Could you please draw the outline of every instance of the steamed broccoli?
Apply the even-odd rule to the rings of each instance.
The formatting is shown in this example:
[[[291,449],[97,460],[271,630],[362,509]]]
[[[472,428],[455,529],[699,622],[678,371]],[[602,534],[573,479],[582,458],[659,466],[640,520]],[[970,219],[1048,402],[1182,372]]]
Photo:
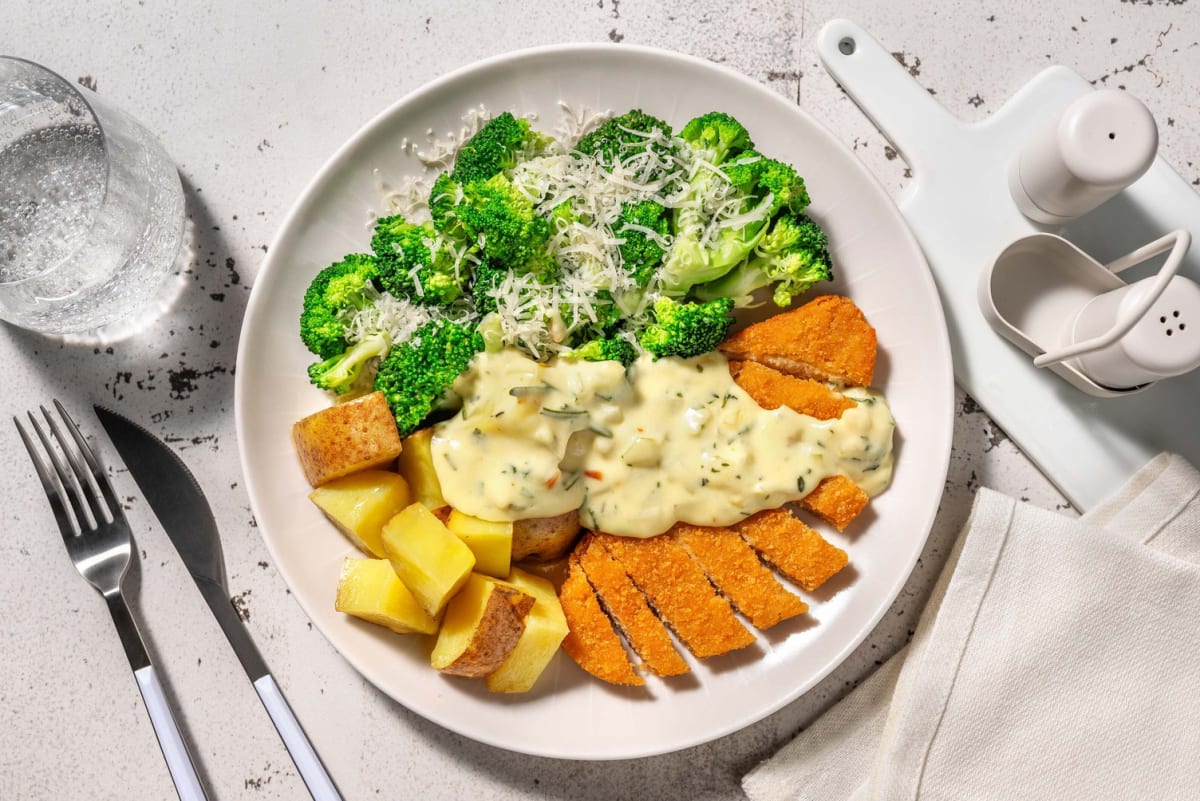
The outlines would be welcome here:
[[[300,336],[306,347],[322,359],[329,359],[340,355],[348,346],[345,318],[347,314],[368,304],[376,291],[374,282],[379,272],[378,264],[372,256],[363,254],[349,254],[342,260],[323,269],[314,278],[305,292],[300,319]]]
[[[712,351],[723,341],[732,322],[733,301],[727,297],[701,303],[680,302],[664,297],[655,302],[653,308],[655,322],[637,333],[638,341],[644,348],[657,357],[675,356],[687,358]]]
[[[764,237],[749,260],[718,280],[695,288],[693,293],[702,300],[723,297],[732,298],[736,306],[745,307],[752,304],[752,292],[774,283],[773,302],[782,307],[790,305],[795,297],[820,280],[832,280],[832,270],[826,233],[807,215],[782,215]]]
[[[380,366],[375,378],[374,388],[383,393],[395,418],[401,436],[406,436],[416,430],[434,411],[447,408],[453,404],[454,397],[451,388],[456,378],[465,371],[472,357],[484,348],[483,337],[471,328],[444,320],[434,320],[418,329],[410,339],[394,345]]]
[[[809,204],[810,200],[804,181],[791,165],[766,157],[754,150],[747,150],[723,167],[723,171],[733,186],[747,195],[760,199],[770,195],[772,199],[771,209],[772,213],[783,210],[798,214]]]
[[[377,333],[365,337],[349,347],[343,352],[324,360],[311,364],[307,371],[310,381],[319,388],[339,394],[345,394],[356,388],[364,367],[371,359],[384,356],[390,347],[390,339],[386,334]]]
[[[450,173],[444,171],[435,180],[431,188],[428,204],[433,224],[438,231],[452,235],[462,236],[462,228],[455,213],[455,208],[462,198],[462,190],[460,185],[450,177]]]
[[[651,237],[641,229],[648,229],[664,238],[670,231],[670,215],[666,208],[651,200],[622,205],[617,221],[612,226],[614,234],[624,240],[619,247],[623,265],[639,288],[644,288],[662,263],[665,252],[658,239]]]
[[[494,293],[508,274],[508,270],[498,266],[489,261],[485,261],[476,266],[471,287],[471,297],[474,308],[479,315],[485,315],[496,311],[497,303]]]
[[[659,150],[662,155],[669,153],[671,147],[667,140],[671,139],[672,129],[667,123],[637,108],[622,115],[609,119],[598,128],[582,137],[575,146],[575,152],[594,158],[605,165],[610,166],[615,162],[621,162],[632,152],[653,148]]]
[[[517,190],[505,175],[499,174],[485,181],[463,185],[463,201],[455,208],[455,212],[468,232],[476,239],[482,252],[488,259],[514,271],[533,273],[541,278],[550,278],[557,270],[557,266],[546,249],[551,232],[550,222],[538,215],[530,199]]]
[[[460,298],[468,278],[466,261],[474,260],[474,245],[466,242],[456,242],[452,237],[439,233],[430,222],[418,224],[409,222],[399,215],[378,219],[371,244],[380,265],[378,279],[382,288],[398,298],[405,298],[424,305],[445,306]]]
[[[722,169],[725,163],[753,147],[749,134],[735,118],[720,112],[712,112],[690,120],[679,135],[693,151],[693,157],[710,166],[696,170],[674,215],[675,239],[660,272],[664,292],[673,296],[683,296],[695,285],[712,281],[722,276],[745,258],[758,243],[771,211],[769,204],[733,186],[712,168]],[[714,215],[721,210],[730,222],[712,234],[708,231]]]
[[[574,358],[589,361],[617,361],[626,367],[637,359],[637,352],[633,345],[625,339],[619,336],[611,336],[591,340],[565,354],[565,358]]]
[[[450,178],[462,185],[486,180],[501,172],[511,169],[515,166],[521,153],[535,150],[550,141],[548,137],[532,129],[528,119],[514,117],[510,112],[505,111],[487,122],[459,149]]]

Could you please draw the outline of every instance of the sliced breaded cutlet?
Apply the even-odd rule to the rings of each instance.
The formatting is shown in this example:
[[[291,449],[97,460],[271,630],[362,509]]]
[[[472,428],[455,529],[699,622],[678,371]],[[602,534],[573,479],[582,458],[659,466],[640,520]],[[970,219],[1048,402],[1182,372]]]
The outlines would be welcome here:
[[[716,592],[701,569],[682,546],[668,536],[662,535],[644,539],[597,534],[596,539],[622,567],[647,598],[665,623],[673,630],[696,657],[706,658],[723,654],[748,646],[756,640],[754,634],[739,622],[727,600]]]
[[[738,533],[728,528],[702,527],[679,522],[668,533],[690,553],[721,593],[758,629],[767,629],[782,621],[805,613],[808,607],[804,601],[781,585],[770,570],[764,566],[752,548]]]
[[[621,565],[614,561],[607,550],[594,540],[594,536],[589,534],[577,546],[573,556],[582,568],[605,609],[632,649],[643,661],[645,668],[658,676],[674,676],[689,672],[689,666],[677,650],[663,623],[650,608],[645,597],[632,582]]]
[[[561,646],[583,670],[604,681],[615,684],[631,686],[643,686],[644,680],[634,669],[620,640],[577,559],[573,555],[570,560],[567,575],[559,591],[559,598],[569,630]]]
[[[855,401],[831,390],[828,386],[811,379],[802,379],[787,375],[767,366],[752,362],[730,361],[730,370],[735,382],[764,409],[774,409],[784,406],[802,414],[824,420],[838,418],[848,409],[856,405]],[[846,476],[837,475],[827,477],[799,502],[802,507],[841,531],[860,514],[870,500],[868,494]]]
[[[798,502],[800,506],[831,525],[838,531],[842,531],[859,515],[869,502],[869,497],[865,491],[850,479],[842,475],[827,476],[809,493]]]
[[[852,386],[871,386],[877,350],[876,332],[853,302],[843,296],[829,295],[819,297],[797,308],[777,314],[731,335],[718,348],[730,359],[758,362],[794,376]]]
[[[785,407],[820,420],[837,419],[845,411],[858,405],[854,400],[833,391],[825,384],[814,380],[787,375],[771,367],[753,361],[729,361],[730,373],[736,383],[763,409],[770,410]]]
[[[844,567],[848,561],[846,552],[824,540],[821,535],[784,509],[774,509],[760,512],[734,525],[734,529],[773,566],[803,589],[810,592],[818,588]]]

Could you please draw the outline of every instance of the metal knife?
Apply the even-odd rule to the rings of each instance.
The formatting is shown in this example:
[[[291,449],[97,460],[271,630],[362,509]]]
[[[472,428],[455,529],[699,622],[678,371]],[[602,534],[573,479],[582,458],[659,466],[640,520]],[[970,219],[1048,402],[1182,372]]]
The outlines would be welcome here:
[[[228,590],[222,550],[216,522],[201,488],[188,468],[172,449],[144,428],[115,412],[97,405],[95,412],[136,483],[171,540],[254,686],[314,801],[341,801],[341,796],[268,669],[232,602]]]

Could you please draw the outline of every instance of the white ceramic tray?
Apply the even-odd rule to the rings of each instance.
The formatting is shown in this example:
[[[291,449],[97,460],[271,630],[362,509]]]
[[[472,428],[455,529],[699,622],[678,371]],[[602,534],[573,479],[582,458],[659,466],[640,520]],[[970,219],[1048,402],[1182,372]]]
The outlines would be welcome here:
[[[1048,370],[1034,367],[1031,357],[993,331],[980,310],[976,292],[980,274],[1016,239],[1038,232],[1058,233],[1104,264],[1175,229],[1184,229],[1200,240],[1200,196],[1161,158],[1134,184],[1093,211],[1060,228],[1033,223],[1018,210],[1006,184],[1009,164],[1031,133],[1055,120],[1072,101],[1093,89],[1087,81],[1063,66],[1043,70],[994,114],[980,123],[968,124],[953,117],[870,35],[849,20],[832,20],[819,33],[818,50],[825,67],[898,150],[912,169],[913,179],[897,202],[923,249],[939,289],[947,317],[957,380],[1080,511],[1092,507],[1159,451],[1170,450],[1200,464],[1200,427],[1194,418],[1200,393],[1200,371],[1160,382],[1142,392],[1112,399],[1088,396]],[[1193,247],[1184,259],[1179,274],[1200,279],[1200,248]],[[1158,266],[1153,262],[1130,272],[1132,281]]]

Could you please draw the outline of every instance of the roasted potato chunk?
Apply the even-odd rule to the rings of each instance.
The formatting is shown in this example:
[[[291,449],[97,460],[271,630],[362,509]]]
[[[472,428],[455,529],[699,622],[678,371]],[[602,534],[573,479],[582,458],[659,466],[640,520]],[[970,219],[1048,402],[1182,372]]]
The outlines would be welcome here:
[[[430,509],[438,509],[447,505],[441,491],[440,482],[435,472],[431,450],[433,431],[430,427],[415,432],[403,440],[403,448],[398,460],[398,469],[408,482],[416,500]]]
[[[372,556],[381,558],[385,556],[382,543],[382,527],[393,517],[410,504],[409,485],[399,473],[370,469],[332,480],[313,490],[309,497],[318,506],[343,534],[361,550]]]
[[[513,536],[512,561],[531,560],[546,561],[560,558],[568,553],[580,534],[581,528],[577,510],[573,510],[554,517],[520,520],[513,523]]]
[[[524,629],[515,647],[501,666],[487,676],[486,682],[490,692],[518,693],[530,690],[553,658],[568,633],[568,626],[554,586],[548,581],[514,567],[507,583],[534,598],[534,604],[524,620]]]
[[[504,579],[509,577],[513,538],[513,524],[509,522],[495,522],[481,519],[464,513],[458,510],[451,510],[446,525],[449,531],[458,537],[470,548],[476,559],[475,571],[497,578]]]
[[[385,627],[397,633],[419,633],[432,634],[438,630],[438,622],[425,612],[412,594],[399,578],[387,559],[345,558],[335,600],[336,610]]]
[[[382,533],[383,548],[396,573],[430,616],[436,617],[467,580],[475,564],[475,556],[462,541],[448,531],[442,522],[420,503],[413,503],[390,520],[384,527]]]
[[[292,434],[298,457],[305,475],[311,486],[318,487],[334,479],[363,470],[387,466],[401,454],[402,444],[394,420],[383,394],[376,392],[357,399],[329,407],[302,419],[293,425]]]
[[[484,677],[500,667],[516,647],[524,629],[524,620],[535,603],[534,598],[513,586],[476,573],[471,573],[463,588],[450,600],[431,657],[432,666],[442,672],[469,677]]]

